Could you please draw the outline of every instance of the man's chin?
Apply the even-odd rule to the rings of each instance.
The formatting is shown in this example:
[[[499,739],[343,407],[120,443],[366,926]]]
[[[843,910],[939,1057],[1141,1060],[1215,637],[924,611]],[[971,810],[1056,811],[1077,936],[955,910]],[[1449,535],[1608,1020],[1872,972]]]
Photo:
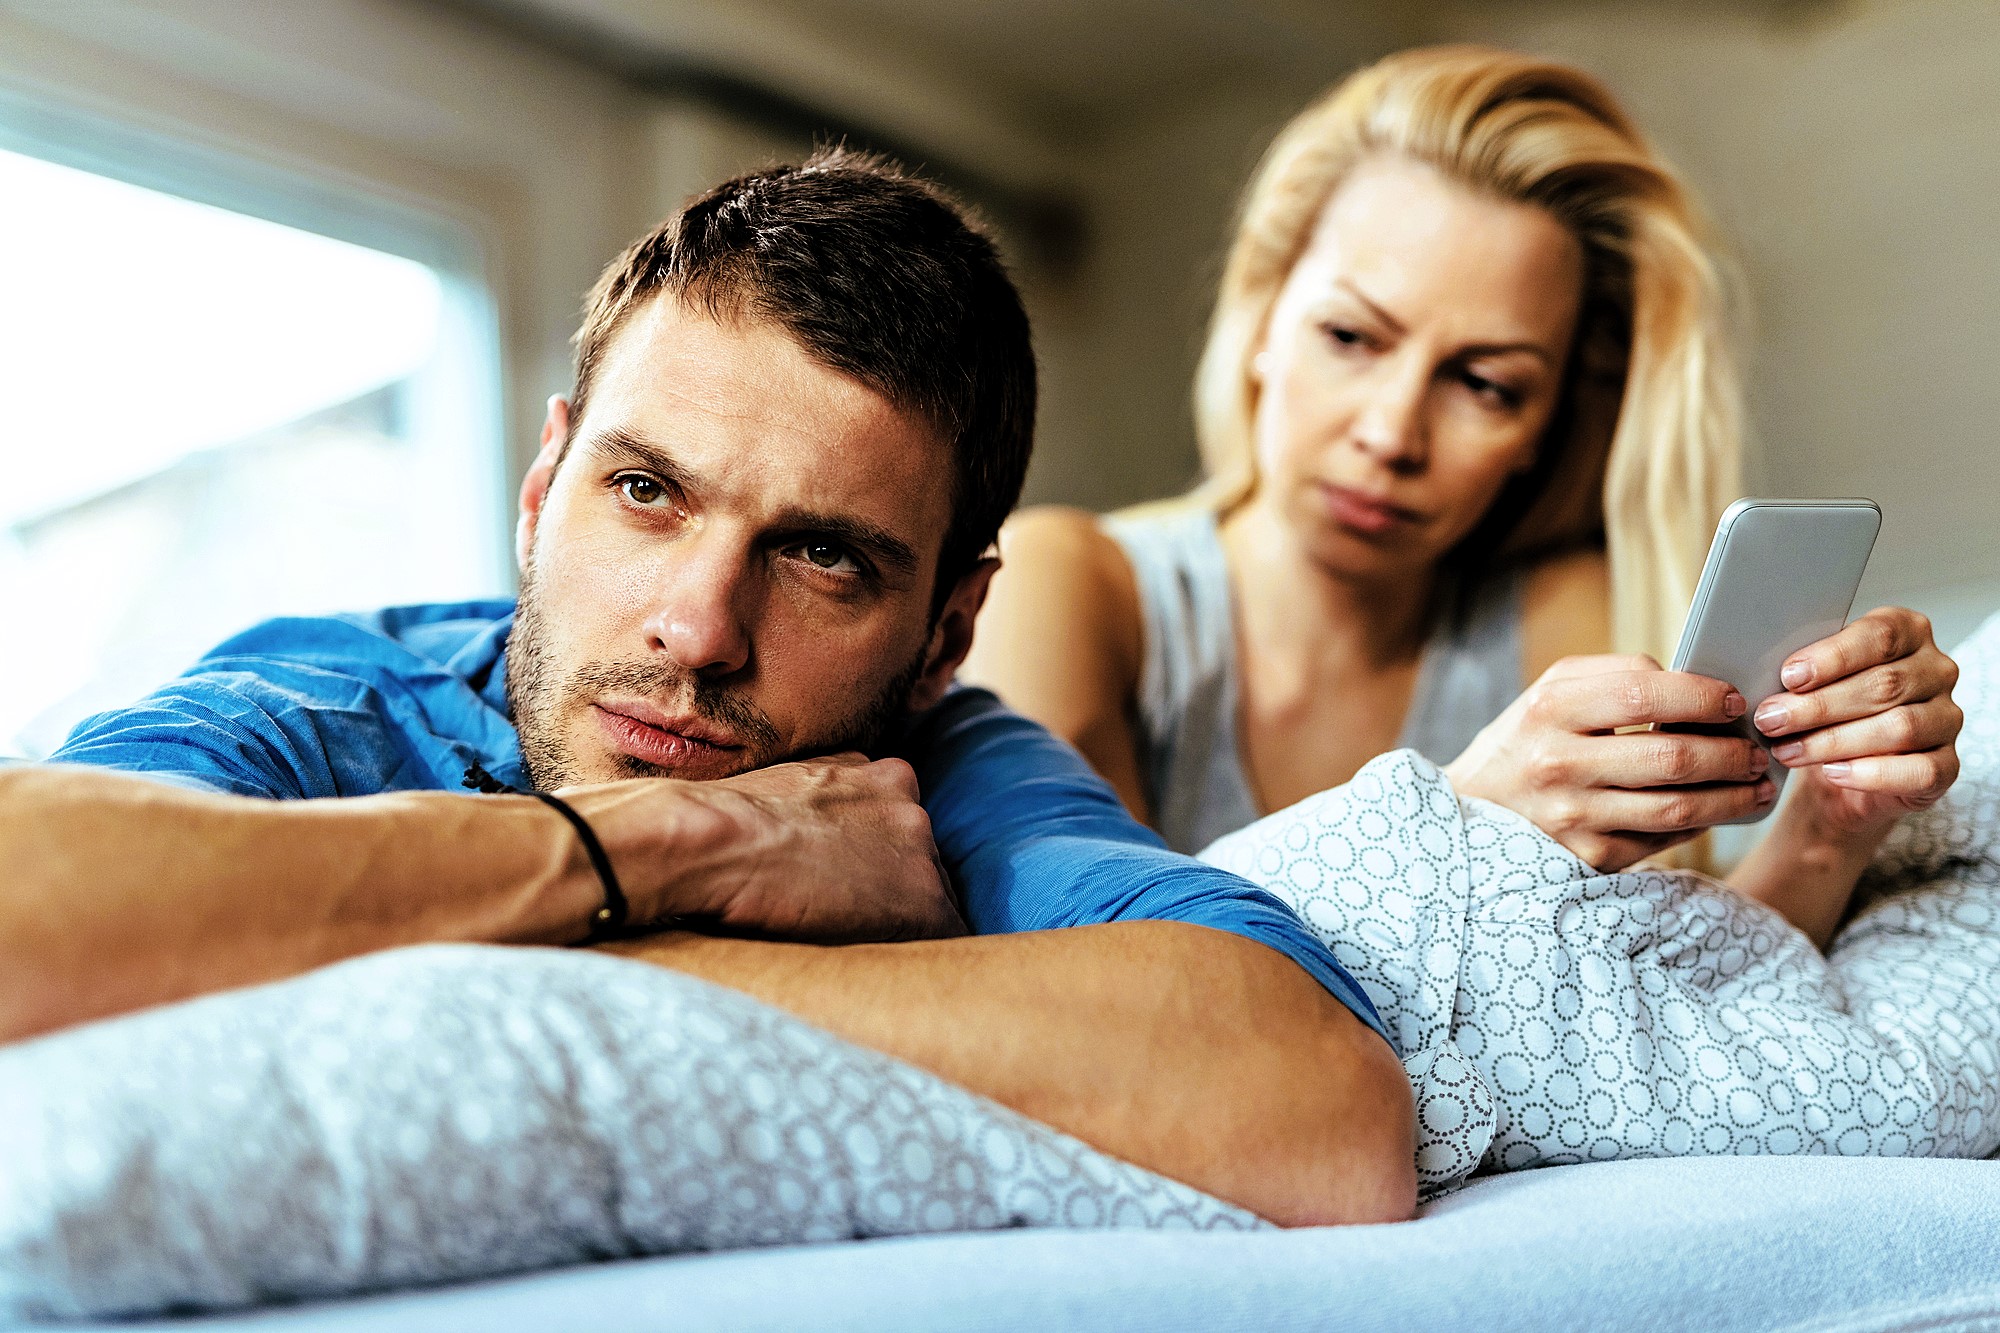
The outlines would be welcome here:
[[[693,781],[707,781],[737,776],[762,766],[738,750],[721,755],[693,756],[669,762],[658,762],[615,751],[600,765],[605,776],[597,780],[612,781],[639,778],[671,778]]]

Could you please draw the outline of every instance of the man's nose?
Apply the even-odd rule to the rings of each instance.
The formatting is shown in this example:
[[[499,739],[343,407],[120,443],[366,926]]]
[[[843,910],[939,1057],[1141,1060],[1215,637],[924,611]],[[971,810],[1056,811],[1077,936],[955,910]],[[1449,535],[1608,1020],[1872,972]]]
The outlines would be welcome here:
[[[663,653],[684,670],[713,676],[731,674],[748,665],[751,648],[745,605],[746,595],[754,578],[750,552],[720,537],[703,536],[677,543],[672,566],[656,595],[656,603],[645,627],[649,647]]]
[[[1413,471],[1423,466],[1428,454],[1426,403],[1430,378],[1429,369],[1414,358],[1387,361],[1368,386],[1367,397],[1351,426],[1353,442],[1365,453],[1396,472]]]

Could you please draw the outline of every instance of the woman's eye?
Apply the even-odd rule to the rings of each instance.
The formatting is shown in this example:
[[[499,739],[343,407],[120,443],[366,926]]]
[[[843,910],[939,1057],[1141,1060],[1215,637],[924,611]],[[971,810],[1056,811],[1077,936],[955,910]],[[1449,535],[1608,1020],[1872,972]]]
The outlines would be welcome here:
[[[1360,347],[1368,344],[1368,336],[1360,330],[1351,327],[1334,324],[1326,324],[1321,327],[1328,338],[1338,345],[1344,347]]]
[[[640,474],[626,474],[615,479],[615,485],[632,503],[643,506],[651,506],[666,498],[668,493],[666,487],[656,479]]]
[[[1518,406],[1522,397],[1517,390],[1472,372],[1464,372],[1461,377],[1463,383],[1473,394],[1490,405],[1510,409]]]

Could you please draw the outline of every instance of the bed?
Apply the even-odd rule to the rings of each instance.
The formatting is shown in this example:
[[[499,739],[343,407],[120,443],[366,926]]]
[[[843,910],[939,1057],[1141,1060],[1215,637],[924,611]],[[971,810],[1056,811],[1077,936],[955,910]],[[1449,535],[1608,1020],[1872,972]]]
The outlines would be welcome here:
[[[461,1328],[486,1330],[847,1329],[1193,1330],[1434,1328],[1535,1329],[1634,1327],[1722,1330],[1945,1330],[2000,1329],[2000,1162],[1752,1158],[1632,1161],[1545,1169],[1479,1180],[1403,1225],[1250,1233],[1027,1230],[829,1244],[579,1266],[523,1277],[208,1319],[69,1326],[73,1328],[266,1330],[275,1333]]]

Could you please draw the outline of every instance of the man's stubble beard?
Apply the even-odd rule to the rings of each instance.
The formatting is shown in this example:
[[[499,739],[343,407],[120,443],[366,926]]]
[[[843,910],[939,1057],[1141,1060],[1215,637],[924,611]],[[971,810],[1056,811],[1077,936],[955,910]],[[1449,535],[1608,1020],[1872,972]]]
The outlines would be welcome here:
[[[826,729],[825,738],[781,752],[778,730],[764,713],[734,691],[677,666],[655,661],[589,663],[560,679],[551,657],[532,558],[523,570],[515,622],[506,647],[506,694],[519,739],[524,769],[531,787],[542,792],[602,779],[584,773],[562,732],[562,721],[608,691],[634,695],[668,708],[684,701],[693,713],[728,730],[743,744],[748,759],[742,771],[825,754],[857,750],[874,758],[907,720],[910,696],[923,669],[928,647],[922,648],[862,707]],[[615,750],[610,757],[621,778],[674,776],[670,770]]]

